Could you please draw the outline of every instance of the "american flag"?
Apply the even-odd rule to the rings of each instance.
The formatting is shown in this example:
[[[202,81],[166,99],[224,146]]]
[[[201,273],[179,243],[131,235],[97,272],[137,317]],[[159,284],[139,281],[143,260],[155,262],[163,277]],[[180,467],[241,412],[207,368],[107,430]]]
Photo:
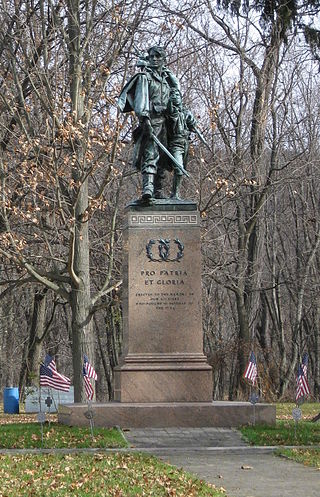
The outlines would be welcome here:
[[[68,392],[70,388],[70,383],[71,385],[70,379],[63,375],[57,372],[56,366],[55,362],[52,357],[47,354],[44,361],[40,366],[40,386],[46,386],[58,390]]]
[[[45,366],[49,367],[51,369],[56,372],[57,372],[57,369],[55,361],[53,357],[48,354],[47,353],[44,362]],[[71,384],[71,382],[69,378],[65,376],[60,373],[57,373],[62,377],[60,378],[64,378],[67,383]]]
[[[247,365],[246,369],[244,373],[244,378],[246,378],[252,382],[252,386],[253,384],[254,386],[257,375],[257,367],[255,353],[254,355],[253,350],[250,354],[249,361]]]
[[[301,366],[305,377],[307,379],[308,362],[308,353],[306,352],[303,354]]]
[[[296,380],[296,400],[297,402],[299,398],[304,397],[305,397],[310,394],[310,389],[307,380],[306,376],[305,376],[301,365],[299,365]]]
[[[84,384],[86,395],[88,400],[92,400],[94,395],[94,390],[91,383],[90,379],[85,375],[84,376]]]
[[[89,362],[88,358],[85,354],[84,356],[83,373],[85,390],[88,401],[93,399],[94,391],[93,387],[91,383],[90,378],[97,380],[97,374],[94,369]]]
[[[84,357],[84,364],[83,366],[86,376],[95,380],[97,380],[97,374],[93,367],[89,362],[88,358],[85,354]]]

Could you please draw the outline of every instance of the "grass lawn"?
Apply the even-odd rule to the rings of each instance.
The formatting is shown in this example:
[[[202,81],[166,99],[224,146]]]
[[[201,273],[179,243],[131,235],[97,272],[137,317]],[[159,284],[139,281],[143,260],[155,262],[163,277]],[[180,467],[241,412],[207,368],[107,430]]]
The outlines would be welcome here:
[[[74,495],[78,497],[133,497],[137,496],[216,497],[226,497],[225,491],[202,481],[190,474],[162,462],[153,457],[141,454],[83,454],[55,455],[51,454],[31,455],[0,455],[0,497],[12,497],[13,493],[22,497],[60,497]],[[94,428],[94,441],[92,441],[90,429],[64,426],[57,423],[56,415],[50,415],[51,425],[44,424],[44,448],[77,447],[126,447],[126,443],[121,433],[117,430]],[[41,448],[41,426],[36,421],[36,415],[25,414],[7,415],[0,411],[0,448]]]
[[[312,466],[317,468],[320,470],[320,448],[310,449],[303,449],[295,448],[293,449],[280,449],[277,451],[277,455],[280,455],[296,461],[302,463],[307,466]]]
[[[320,402],[306,402],[300,407],[302,412],[302,420],[310,420],[317,415],[320,411]],[[276,403],[276,415],[277,419],[282,420],[288,419],[292,421],[292,411],[295,406],[296,408],[296,403]]]
[[[276,403],[276,426],[271,426],[261,425],[240,427],[240,430],[244,437],[253,445],[265,446],[266,445],[315,445],[320,444],[320,422],[313,423],[310,421],[320,410],[320,403],[306,403],[301,406],[302,416],[295,429],[295,423],[292,417],[292,409],[297,406],[293,403]]]
[[[60,497],[74,495],[78,497],[86,496],[91,497],[126,497],[145,496],[218,497],[225,496],[224,491],[197,479],[189,474],[162,462],[153,457],[141,454],[117,454],[105,455],[101,454],[89,455],[84,454],[78,455],[55,456],[43,455],[11,456],[0,456],[0,497],[11,497],[13,493],[21,497],[25,496],[40,497]]]
[[[308,449],[296,448],[294,449],[279,449],[278,454],[308,466],[316,467],[320,469],[320,448]],[[301,405],[302,415],[302,420],[310,420],[320,412],[320,403],[308,403]],[[292,420],[292,410],[295,406],[295,404],[283,403],[279,403],[276,405],[277,411],[277,419],[288,419]],[[310,427],[311,423],[307,423],[306,428]],[[319,427],[319,421],[314,425]],[[298,434],[299,432],[299,424],[298,426]]]
[[[320,423],[312,423],[309,421],[299,421],[295,432],[295,423],[293,420],[281,421],[283,420],[277,421],[275,426],[259,425],[241,427],[240,431],[247,440],[253,445],[263,446],[286,445],[315,445],[320,444]]]
[[[102,428],[93,428],[94,439],[92,439],[90,428],[71,427],[52,422],[50,426],[46,423],[43,428],[43,447],[48,448],[82,448],[86,447],[95,448],[109,448],[128,447],[120,431],[114,428],[110,429]],[[2,425],[0,429],[0,448],[40,448],[42,445],[42,439],[40,423],[11,423]]]

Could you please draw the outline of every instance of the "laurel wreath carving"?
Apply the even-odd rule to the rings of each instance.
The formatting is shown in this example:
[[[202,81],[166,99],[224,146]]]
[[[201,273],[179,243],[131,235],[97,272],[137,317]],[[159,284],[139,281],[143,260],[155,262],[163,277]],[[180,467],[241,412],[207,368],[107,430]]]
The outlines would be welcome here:
[[[170,239],[160,239],[158,240],[150,239],[146,246],[146,252],[147,256],[151,261],[156,262],[180,262],[184,255],[184,244],[177,238],[173,240],[177,248],[177,252],[175,258],[170,258]],[[152,250],[158,241],[158,250],[159,256],[157,259],[154,255]]]

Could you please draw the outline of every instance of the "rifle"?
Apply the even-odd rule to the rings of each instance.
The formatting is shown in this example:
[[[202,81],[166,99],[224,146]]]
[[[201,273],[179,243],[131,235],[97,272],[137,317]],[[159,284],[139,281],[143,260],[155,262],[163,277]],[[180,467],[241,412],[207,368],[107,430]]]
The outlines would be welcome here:
[[[191,130],[192,131],[197,135],[200,140],[207,148],[211,153],[213,153],[211,148],[205,139],[202,134],[197,127],[193,126]]]

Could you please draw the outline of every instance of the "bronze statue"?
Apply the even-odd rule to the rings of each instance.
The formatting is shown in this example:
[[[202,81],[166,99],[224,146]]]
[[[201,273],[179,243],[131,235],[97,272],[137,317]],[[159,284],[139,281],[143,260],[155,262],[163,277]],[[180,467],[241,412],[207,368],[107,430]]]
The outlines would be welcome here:
[[[133,110],[139,121],[138,127],[133,131],[134,148],[133,165],[141,171],[143,184],[142,200],[147,201],[153,198],[165,198],[162,189],[166,171],[174,171],[173,185],[171,198],[178,198],[182,175],[189,176],[185,169],[188,151],[190,131],[194,131],[196,123],[190,111],[184,109],[182,103],[179,83],[175,75],[165,66],[166,56],[164,49],[157,46],[149,48],[147,56],[139,61],[137,65],[142,71],[134,75],[122,89],[118,103],[120,110],[125,113]]]
[[[180,168],[173,161],[174,177],[171,198],[180,198],[180,187],[184,168],[187,162],[189,148],[190,132],[196,130],[196,121],[192,113],[183,107],[182,102],[181,94],[178,88],[171,88],[168,107],[168,148],[170,152],[179,164]]]

